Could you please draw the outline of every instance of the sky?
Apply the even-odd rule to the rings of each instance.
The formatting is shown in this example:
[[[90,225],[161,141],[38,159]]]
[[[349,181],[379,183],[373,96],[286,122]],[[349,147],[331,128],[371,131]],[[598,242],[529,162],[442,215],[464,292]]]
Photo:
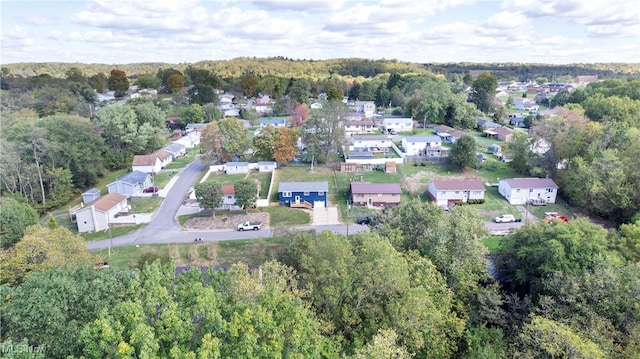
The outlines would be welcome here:
[[[225,60],[241,57],[286,57],[292,59],[322,60],[340,58],[390,59],[422,63],[471,62],[559,64],[609,62],[640,63],[640,7],[635,0],[364,0],[258,0],[254,1],[210,0],[162,0],[10,1],[0,0],[1,28],[0,63],[51,62],[122,64],[147,62],[190,63],[206,60]]]

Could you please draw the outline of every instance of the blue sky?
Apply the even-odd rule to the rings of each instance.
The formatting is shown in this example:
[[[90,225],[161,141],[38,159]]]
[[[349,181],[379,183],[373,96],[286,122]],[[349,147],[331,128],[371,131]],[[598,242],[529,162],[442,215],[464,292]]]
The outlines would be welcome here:
[[[282,56],[294,59],[325,59],[350,57],[418,62],[498,62],[549,63],[640,62],[640,9],[635,0],[508,0],[486,1],[460,0],[378,0],[374,1],[314,0],[213,1],[187,0],[126,1],[122,0],[54,1],[2,1],[0,5],[1,23],[1,43],[0,62],[4,64],[22,62],[66,62],[120,64],[146,62],[192,63],[204,60],[222,60],[245,56],[265,57]]]

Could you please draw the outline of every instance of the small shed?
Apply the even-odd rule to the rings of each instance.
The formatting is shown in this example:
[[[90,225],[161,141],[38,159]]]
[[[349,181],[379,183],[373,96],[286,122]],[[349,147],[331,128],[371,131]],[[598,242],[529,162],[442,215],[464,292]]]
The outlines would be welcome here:
[[[273,172],[276,168],[277,165],[276,162],[270,161],[261,161],[259,162],[258,163],[258,171],[261,172]]]
[[[385,161],[385,172],[388,173],[397,173],[397,166],[396,162],[391,161],[387,161],[386,163]]]
[[[248,162],[227,162],[225,165],[225,170],[227,174],[231,174],[248,173],[249,169],[249,165]]]
[[[86,203],[92,202],[99,198],[100,198],[100,190],[96,188],[92,188],[82,193],[83,202]]]
[[[501,153],[501,146],[500,146],[496,144],[493,144],[488,147],[487,152],[491,154],[498,155]]]

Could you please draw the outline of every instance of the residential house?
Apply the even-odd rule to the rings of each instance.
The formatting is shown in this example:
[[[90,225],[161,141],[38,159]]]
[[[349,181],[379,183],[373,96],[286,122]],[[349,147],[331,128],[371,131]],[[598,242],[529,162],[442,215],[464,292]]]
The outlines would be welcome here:
[[[387,135],[353,135],[351,138],[352,148],[384,148],[392,146],[392,142]]]
[[[165,146],[162,150],[157,152],[166,152],[170,154],[171,159],[174,159],[182,157],[186,155],[187,151],[187,149],[185,145],[177,141],[173,141]],[[162,161],[162,156],[161,159]]]
[[[260,127],[261,129],[269,125],[271,125],[277,129],[286,127],[286,122],[284,118],[277,118],[275,119],[261,119],[260,122]]]
[[[235,192],[234,185],[221,185],[222,189],[223,197],[222,195],[223,203],[223,208],[229,208],[234,205],[236,204]]]
[[[383,117],[382,124],[384,131],[388,132],[390,130],[395,130],[396,133],[403,132],[410,132],[413,130],[413,126],[414,122],[412,118],[396,117]]]
[[[347,138],[354,134],[359,134],[366,133],[374,131],[373,121],[368,119],[361,119],[363,120],[349,121],[345,122],[345,134]]]
[[[502,154],[501,153],[501,146],[497,144],[492,144],[487,148],[487,152],[491,154],[498,155]]]
[[[351,200],[354,206],[383,207],[387,208],[396,206],[400,204],[402,192],[400,185],[397,183],[380,183],[358,182],[351,182],[350,186]]]
[[[185,128],[185,132],[189,133],[192,132],[201,132],[204,128],[205,127],[209,125],[209,123],[188,123]]]
[[[430,198],[440,206],[449,206],[453,205],[457,202],[467,202],[470,200],[480,200],[484,199],[485,192],[485,188],[482,182],[478,179],[464,179],[460,180],[450,179],[448,180],[434,180],[429,183],[428,190]]]
[[[271,104],[272,100],[269,95],[264,95],[256,98],[256,104],[261,105]]]
[[[113,182],[108,184],[107,187],[110,194],[115,193],[123,195],[128,198],[141,194],[144,189],[152,186],[152,179],[150,174],[142,171],[132,171],[120,177]]]
[[[161,165],[161,168],[165,168],[164,167],[172,162],[174,157],[172,153],[163,149],[162,149],[150,154],[157,156],[160,161]],[[184,149],[184,146],[182,146],[184,151],[186,151],[186,149]]]
[[[225,172],[228,174],[245,174],[249,172],[249,166],[248,162],[228,162],[224,164]]]
[[[445,125],[439,125],[434,128],[434,133],[441,138],[442,142],[450,144],[456,143],[454,142],[466,133],[462,132],[464,131],[457,130]]]
[[[585,86],[590,83],[599,81],[597,76],[576,76],[573,81],[576,84],[581,86]]]
[[[321,208],[327,206],[328,182],[280,182],[278,190],[279,202],[283,205],[296,208]]]
[[[311,110],[312,109],[322,109],[322,104],[318,102],[315,102],[310,105]]]
[[[157,153],[156,154],[142,155],[135,155],[133,159],[132,166],[132,171],[139,171],[152,174],[157,174],[164,166]]]
[[[360,101],[356,100],[354,105],[355,111],[356,111],[365,115],[364,116],[368,117],[372,116],[375,112],[376,108],[374,101]]]
[[[516,204],[514,205],[525,204],[531,200],[543,200],[547,203],[555,203],[558,189],[559,188],[555,182],[549,178],[514,178],[500,180],[498,184],[498,192],[511,204]]]
[[[130,207],[127,203],[127,197],[117,193],[110,193],[84,205],[76,211],[76,220],[79,233],[95,232],[108,229],[112,219],[123,213],[129,213]]]
[[[514,107],[518,110],[522,110],[535,111],[539,110],[539,106],[534,99],[522,98],[521,97],[515,99]]]
[[[229,110],[224,110],[224,117],[234,117],[239,118],[240,116],[240,110],[238,109],[227,109]]]
[[[509,124],[515,127],[524,128],[525,126],[525,118],[521,116],[511,116],[513,117],[509,117]]]
[[[101,194],[100,195],[100,190],[97,188],[92,188],[82,193],[83,203],[88,203],[93,201],[99,198]]]
[[[476,122],[478,129],[488,129],[497,128],[501,127],[501,125],[488,120],[482,118],[478,118]]]
[[[277,167],[277,163],[273,161],[262,161],[258,162],[258,171],[261,172],[273,172]]]
[[[402,145],[405,153],[410,156],[439,156],[442,149],[441,145],[442,141],[439,136],[407,136],[402,139]]]
[[[182,145],[187,149],[191,149],[200,144],[201,134],[200,135],[200,130],[193,130],[189,132],[188,132],[183,136],[176,140],[174,142],[178,143]]]
[[[488,129],[483,131],[488,138],[495,138],[501,141],[508,142],[512,140],[513,136],[513,132],[512,130],[505,127],[502,127],[498,128]]]

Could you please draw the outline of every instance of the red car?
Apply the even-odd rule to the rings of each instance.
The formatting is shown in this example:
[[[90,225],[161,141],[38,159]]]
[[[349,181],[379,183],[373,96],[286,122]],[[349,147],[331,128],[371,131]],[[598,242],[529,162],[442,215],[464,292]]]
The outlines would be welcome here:
[[[567,222],[569,221],[569,218],[566,216],[556,212],[545,212],[545,214],[544,219],[549,222],[556,220]]]
[[[149,187],[144,189],[143,192],[144,193],[155,193],[159,191],[159,188],[156,186],[151,186]]]

